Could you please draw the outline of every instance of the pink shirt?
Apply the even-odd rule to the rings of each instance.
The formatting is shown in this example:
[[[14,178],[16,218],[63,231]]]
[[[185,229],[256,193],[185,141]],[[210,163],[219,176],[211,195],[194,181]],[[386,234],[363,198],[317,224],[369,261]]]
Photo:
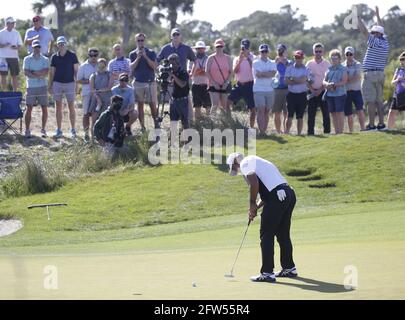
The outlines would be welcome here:
[[[323,81],[325,77],[326,73],[331,65],[327,60],[323,59],[320,63],[316,62],[315,60],[309,61],[306,65],[310,72],[310,76],[313,80],[314,82],[312,85],[314,89],[320,89],[323,85]]]
[[[210,74],[214,81],[219,84],[222,85],[229,76],[231,72],[229,64],[229,57],[228,55],[218,56],[214,54],[210,56],[210,58],[212,57],[211,69],[206,71],[210,73]],[[215,84],[211,84],[209,85],[213,85]],[[222,70],[222,75],[221,73]]]
[[[242,83],[249,82],[253,82],[254,80],[253,74],[252,71],[252,66],[246,58],[243,58],[243,60],[240,66],[239,70],[235,75],[237,81]],[[235,68],[239,60],[239,56],[234,59],[234,63],[233,67]],[[251,53],[250,58],[252,63],[253,63],[254,57]]]

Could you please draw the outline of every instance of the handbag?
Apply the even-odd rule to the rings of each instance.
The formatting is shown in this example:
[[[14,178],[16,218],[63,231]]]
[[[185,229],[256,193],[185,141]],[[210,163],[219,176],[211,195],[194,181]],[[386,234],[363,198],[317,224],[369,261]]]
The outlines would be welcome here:
[[[213,57],[217,65],[223,79],[224,83],[225,83],[226,80],[224,76],[220,66],[215,56]],[[228,85],[226,89],[222,91],[225,91],[225,93],[230,93],[232,89],[232,87],[231,83],[228,83]]]

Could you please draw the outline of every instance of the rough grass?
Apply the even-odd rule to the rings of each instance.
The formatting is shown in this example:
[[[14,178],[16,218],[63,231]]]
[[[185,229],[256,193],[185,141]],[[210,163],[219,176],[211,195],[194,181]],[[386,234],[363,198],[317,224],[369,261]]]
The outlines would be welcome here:
[[[248,200],[248,194],[244,179],[228,177],[226,166],[204,165],[166,165],[152,168],[146,167],[137,168],[130,166],[117,171],[108,171],[71,181],[55,192],[6,200],[0,203],[0,213],[24,219],[25,228],[7,239],[8,244],[31,245],[37,238],[40,242],[67,243],[81,241],[80,232],[89,232],[90,236],[86,241],[94,242],[121,239],[117,234],[124,233],[131,239],[131,228],[142,229],[147,226],[155,226],[189,221],[198,225],[201,218],[230,216],[238,214],[245,218]],[[328,215],[332,209],[347,204],[358,205],[399,201],[404,200],[405,180],[405,165],[403,161],[405,154],[404,135],[382,133],[321,137],[271,137],[258,141],[257,149],[259,155],[274,162],[286,176],[294,170],[301,170],[301,174],[309,172],[309,177],[317,177],[316,181],[304,180],[302,176],[288,177],[288,181],[295,189],[298,197],[297,210],[303,217],[311,215],[313,211],[320,212],[318,208],[329,208],[319,214]],[[52,210],[52,220],[47,223],[45,210],[38,209],[27,211],[27,205],[53,202],[66,202],[70,205],[66,208],[56,208]],[[325,186],[329,184],[336,186],[332,188],[310,188],[311,185]]]

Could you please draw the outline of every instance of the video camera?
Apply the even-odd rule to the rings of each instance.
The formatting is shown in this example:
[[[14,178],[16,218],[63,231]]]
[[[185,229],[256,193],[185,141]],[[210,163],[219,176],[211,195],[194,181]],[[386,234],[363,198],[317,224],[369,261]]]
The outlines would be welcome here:
[[[164,59],[161,66],[158,67],[158,71],[157,80],[159,84],[161,84],[162,89],[163,91],[167,91],[168,86],[170,82],[169,80],[170,76],[170,75],[173,71],[172,65],[170,63],[168,59]]]

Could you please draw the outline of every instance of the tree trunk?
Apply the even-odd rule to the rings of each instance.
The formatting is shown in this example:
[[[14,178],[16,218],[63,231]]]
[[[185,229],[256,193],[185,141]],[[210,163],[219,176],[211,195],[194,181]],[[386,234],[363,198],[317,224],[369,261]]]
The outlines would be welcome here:
[[[61,1],[57,3],[55,3],[56,10],[57,10],[58,28],[58,35],[64,35],[64,28],[65,20],[64,22],[66,10],[65,2]]]
[[[168,9],[168,19],[170,22],[171,30],[175,28],[176,28],[177,22],[178,13],[177,15],[177,10],[176,8],[174,9]]]
[[[131,18],[129,14],[125,14],[124,16],[122,30],[122,47],[124,51],[128,46],[130,40],[131,32]]]

